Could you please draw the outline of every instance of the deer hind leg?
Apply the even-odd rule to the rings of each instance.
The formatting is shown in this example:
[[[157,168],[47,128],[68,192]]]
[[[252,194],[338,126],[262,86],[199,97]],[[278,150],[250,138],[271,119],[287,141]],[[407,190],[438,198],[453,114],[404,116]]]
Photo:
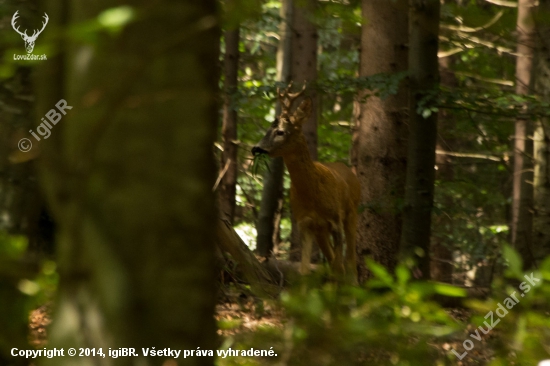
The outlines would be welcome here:
[[[346,272],[347,276],[349,277],[353,284],[357,284],[357,273],[356,250],[356,245],[357,223],[357,216],[354,212],[353,214],[349,214],[344,224],[345,235],[346,239],[346,256],[345,254]]]
[[[313,240],[313,235],[309,227],[305,225],[299,225],[300,239],[301,237],[302,253],[300,270],[300,274],[304,275],[309,274]]]
[[[332,230],[332,234],[334,249],[334,259],[332,262],[332,268],[334,273],[341,274],[345,273],[343,262],[343,226],[341,222],[337,225],[333,225]]]
[[[331,244],[328,230],[324,229],[326,230],[319,230],[315,232],[315,236],[317,243],[319,246],[328,263],[332,265],[335,255]]]

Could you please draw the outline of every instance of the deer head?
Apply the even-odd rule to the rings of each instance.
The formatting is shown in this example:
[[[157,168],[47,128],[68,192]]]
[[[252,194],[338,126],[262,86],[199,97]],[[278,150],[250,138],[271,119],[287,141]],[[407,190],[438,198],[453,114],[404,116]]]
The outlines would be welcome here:
[[[25,46],[27,53],[32,53],[35,45],[35,42],[38,36],[44,29],[47,24],[49,19],[46,13],[44,15],[44,20],[45,20],[42,24],[42,28],[39,30],[34,30],[31,36],[27,35],[27,29],[23,32],[19,31],[19,26],[16,27],[16,20],[18,17],[18,10],[13,16],[11,23],[14,30],[19,34],[20,34],[25,43]]]
[[[305,83],[302,90],[296,93],[289,93],[292,83],[290,83],[288,87],[281,93],[278,87],[277,92],[282,111],[272,124],[263,138],[252,150],[253,155],[265,153],[272,157],[282,156],[290,152],[299,145],[304,143],[302,131],[302,126],[308,119],[311,113],[311,98],[304,99],[298,108],[292,113],[292,105],[295,100],[304,93],[306,87]]]

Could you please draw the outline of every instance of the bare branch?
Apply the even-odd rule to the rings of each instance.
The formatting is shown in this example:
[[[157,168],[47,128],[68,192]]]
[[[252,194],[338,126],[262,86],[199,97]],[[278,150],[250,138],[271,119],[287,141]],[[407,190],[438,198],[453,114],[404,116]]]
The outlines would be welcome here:
[[[471,28],[472,27],[460,26],[449,25],[441,24],[440,27],[442,28],[452,30],[469,33],[477,32],[485,29],[488,28],[494,24],[500,19],[504,12],[504,11],[501,10],[490,20],[486,24],[479,27]]]
[[[484,0],[492,4],[501,6],[506,7],[518,7],[518,3],[513,1],[497,0]]]

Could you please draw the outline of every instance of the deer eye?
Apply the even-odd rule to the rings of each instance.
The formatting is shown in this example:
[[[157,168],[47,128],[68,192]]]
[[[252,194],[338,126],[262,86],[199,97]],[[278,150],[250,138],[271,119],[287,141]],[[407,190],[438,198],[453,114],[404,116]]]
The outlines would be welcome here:
[[[286,133],[282,130],[277,130],[276,133],[277,136],[282,136]]]

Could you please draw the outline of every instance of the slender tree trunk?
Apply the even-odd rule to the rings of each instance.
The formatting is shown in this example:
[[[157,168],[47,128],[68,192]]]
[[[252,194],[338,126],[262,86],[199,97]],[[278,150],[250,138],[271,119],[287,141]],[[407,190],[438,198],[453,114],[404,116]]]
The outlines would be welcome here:
[[[534,227],[533,246],[535,254],[535,259],[539,262],[544,258],[550,254],[550,118],[543,118],[538,122],[534,137],[534,153],[535,159],[534,182]],[[535,16],[537,29],[536,81],[536,88],[537,94],[547,102],[550,102],[550,25],[547,20],[550,19],[550,0],[540,0],[538,9]]]
[[[358,235],[359,278],[362,282],[367,276],[363,258],[368,256],[392,270],[396,263],[401,231],[401,208],[403,203],[406,167],[407,109],[407,87],[403,82],[397,94],[383,100],[374,96],[369,97],[356,113],[360,115],[357,132],[357,173],[361,183],[363,211],[359,218]],[[387,1],[383,0],[363,0],[362,7],[363,18],[366,22],[362,29],[361,48],[360,76],[370,76],[380,73],[394,73],[408,70],[407,48],[408,36],[408,0]]]
[[[361,96],[359,93],[355,98],[353,102],[352,119],[352,140],[350,154],[350,163],[352,170],[354,174],[358,175],[358,158],[360,137],[361,121],[362,117],[361,110],[362,109]]]
[[[514,161],[512,203],[512,244],[520,253],[523,259],[525,268],[530,268],[534,263],[534,256],[532,244],[533,212],[533,143],[532,138],[533,128],[532,121],[525,119],[517,119],[515,125],[514,148]],[[535,31],[534,12],[535,0],[519,0],[518,6],[517,31],[518,35],[517,46],[516,75],[516,93],[521,95],[530,94],[531,86],[535,41]]]
[[[453,263],[452,249],[445,242],[444,238],[434,238],[432,247],[431,270],[433,279],[442,282],[452,283]],[[449,155],[443,154],[436,154],[436,167],[437,165],[436,177],[441,183],[442,190],[445,190],[445,184],[454,181],[454,167],[452,159]],[[453,71],[451,70],[452,56],[438,58],[442,85],[452,88],[457,86],[457,81]],[[441,131],[453,131],[455,123],[453,115],[449,110],[441,109],[438,116],[438,129]],[[447,135],[445,139],[439,138],[437,142],[437,150],[442,151],[448,150],[449,147],[456,149],[454,140],[451,136]],[[452,227],[453,221],[447,213],[434,216],[434,224],[443,227]],[[453,201],[449,194],[441,193],[442,203],[446,209],[452,209]]]
[[[284,163],[282,158],[275,158],[270,161],[269,168],[263,179],[264,185],[257,226],[257,244],[258,252],[261,256],[268,257],[272,252],[278,238],[278,228],[282,211],[283,201],[283,191]],[[280,35],[280,39],[277,52],[277,80],[286,84],[289,82],[290,76],[291,36],[289,24],[292,16],[292,8],[290,0],[282,0],[280,13],[282,21],[279,27]],[[276,115],[280,114],[280,107],[277,101]]]
[[[230,29],[225,32],[225,47],[224,70],[225,83],[224,88],[224,110],[222,127],[223,149],[221,164],[220,168],[223,175],[220,185],[220,209],[232,224],[234,220],[236,200],[235,200],[238,169],[237,161],[238,145],[236,144],[237,138],[237,111],[233,102],[233,97],[237,90],[238,86],[239,52],[239,27],[234,29]]]
[[[409,102],[409,131],[405,209],[401,247],[401,256],[415,256],[422,278],[430,278],[430,263],[431,215],[433,202],[435,171],[435,154],[437,131],[437,112],[425,117],[417,112],[419,103],[438,87],[439,78],[437,57],[439,25],[440,0],[410,0],[410,21],[409,26],[410,38],[409,45],[410,49],[409,54],[410,93]]]
[[[60,286],[48,347],[101,348],[106,354],[109,348],[133,347],[140,357],[108,359],[109,365],[161,365],[171,358],[144,356],[141,348],[159,348],[212,350],[216,348],[216,328],[213,316],[216,292],[214,199],[211,189],[215,179],[215,166],[212,151],[218,117],[217,110],[219,37],[214,0],[196,0],[180,3],[160,0],[153,8],[136,1],[126,2],[140,14],[116,36],[104,37],[94,48],[79,39],[71,39],[66,58],[65,83],[52,82],[50,64],[45,62],[39,76],[39,116],[54,108],[54,118],[61,118],[51,131],[53,140],[45,141],[41,166],[42,182],[59,225],[58,235]],[[81,24],[96,18],[101,12],[112,7],[112,2],[103,0],[71,7],[69,15],[70,24]],[[45,365],[78,365],[103,364],[103,358],[59,358],[42,360]],[[186,365],[214,365],[214,357],[192,357],[185,360]],[[71,108],[64,116],[55,107],[60,95]]]
[[[308,121],[303,125],[302,129],[307,141],[309,153],[313,160],[317,160],[317,115],[318,105],[317,94],[315,84],[317,80],[317,47],[318,35],[316,26],[312,21],[313,14],[315,10],[316,0],[290,0],[293,4],[291,28],[292,33],[291,42],[291,79],[294,83],[295,88],[301,88],[304,82],[306,82],[313,87],[308,88],[308,96],[311,97],[313,104],[312,112]],[[301,252],[300,248],[298,228],[292,214],[291,250],[290,255],[291,260],[301,260]],[[314,255],[318,254],[318,247],[314,245]],[[295,106],[299,105],[301,99],[295,100]]]

